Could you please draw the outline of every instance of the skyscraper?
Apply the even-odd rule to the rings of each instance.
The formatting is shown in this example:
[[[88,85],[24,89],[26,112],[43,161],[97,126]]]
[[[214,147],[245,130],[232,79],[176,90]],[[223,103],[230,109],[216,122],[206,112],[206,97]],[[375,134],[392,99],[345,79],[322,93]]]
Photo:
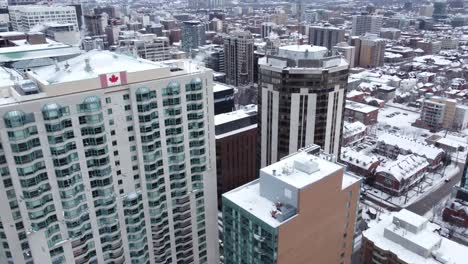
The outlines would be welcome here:
[[[367,15],[356,15],[358,16],[353,16],[352,31],[352,35],[355,36],[360,36],[365,34],[366,33],[379,34],[382,26],[383,21],[383,17],[381,16]]]
[[[344,41],[344,37],[345,33],[344,29],[342,29],[330,26],[310,26],[309,29],[309,44],[314,45],[326,47],[329,51],[336,45]]]
[[[250,32],[238,30],[231,32],[229,36],[224,39],[225,69],[227,83],[236,86],[247,85],[254,82],[254,40]]]
[[[353,246],[354,228],[357,215],[357,206],[360,188],[360,180],[356,177],[344,173],[344,167],[317,156],[308,153],[309,150],[304,150],[260,170],[260,178],[224,194],[222,198],[224,234],[224,255],[226,264],[249,263],[291,264],[314,263],[350,263]]]
[[[0,207],[2,211],[0,230],[0,263],[98,263],[215,263],[217,259],[216,165],[213,114],[212,75],[210,70],[181,61],[168,65],[104,51],[92,51],[72,59],[30,73],[31,80],[22,81],[9,89],[11,96],[0,106],[1,174],[3,180],[0,184]]]
[[[259,110],[260,164],[261,168],[271,164],[307,145],[314,144],[320,145],[325,152],[337,155],[340,147],[341,135],[349,65],[340,55],[331,55],[325,47],[302,45],[279,47],[278,55],[265,57],[259,60]]]
[[[262,39],[269,37],[274,27],[276,27],[276,24],[272,22],[265,22],[261,24],[261,35]]]
[[[445,0],[436,0],[433,4],[434,9],[433,14],[433,18],[436,20],[446,19],[448,17],[447,14],[447,1]]]
[[[198,21],[184,21],[181,28],[181,36],[182,34],[181,46],[183,50],[188,52],[192,49],[196,49],[200,46],[205,45],[206,41],[205,26],[202,22]]]

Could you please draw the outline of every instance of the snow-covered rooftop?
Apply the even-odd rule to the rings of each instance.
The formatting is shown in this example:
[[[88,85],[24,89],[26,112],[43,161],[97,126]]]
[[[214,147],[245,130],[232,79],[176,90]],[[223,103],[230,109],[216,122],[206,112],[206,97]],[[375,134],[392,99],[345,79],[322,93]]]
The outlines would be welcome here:
[[[375,164],[379,160],[376,156],[363,153],[351,148],[342,148],[341,153],[341,160],[349,164],[362,168],[366,170],[369,170],[371,165]]]
[[[108,51],[103,51],[93,50],[57,64],[58,68],[54,65],[45,67],[35,70],[32,74],[33,77],[45,84],[54,84],[89,79],[98,78],[100,74],[105,74],[111,72],[116,72],[127,71],[128,73],[161,68],[165,66],[163,64],[150,61]],[[86,70],[87,60],[91,68],[90,70]]]
[[[347,138],[361,133],[365,131],[367,127],[362,123],[358,121],[352,123],[345,121],[343,127],[343,138]]]
[[[376,111],[378,111],[379,108],[369,105],[356,102],[348,100],[346,100],[346,104],[345,108],[348,109],[367,114]]]
[[[445,238],[436,233],[435,230],[441,228],[437,225],[429,222],[425,219],[405,209],[398,212],[381,216],[381,221],[377,223],[372,222],[369,229],[363,232],[363,237],[368,240],[373,242],[375,246],[382,250],[389,251],[396,255],[398,258],[406,263],[419,264],[438,264],[442,263],[461,264],[466,263],[466,254],[468,251],[468,247],[462,245]]]
[[[257,105],[250,104],[252,105],[247,105],[242,108],[228,113],[224,113],[216,115],[215,116],[214,121],[215,119],[215,126],[218,125],[230,122],[257,114]]]
[[[434,147],[407,137],[397,135],[388,133],[378,135],[378,141],[383,143],[387,145],[397,146],[397,147],[406,151],[410,151],[420,156],[425,157],[431,160],[435,160],[438,156],[444,153],[442,149]]]
[[[261,169],[260,171],[270,175],[274,175],[277,179],[286,183],[298,189],[303,188],[320,180],[323,178],[343,169],[342,166],[313,155],[308,154],[305,152],[299,152],[296,154],[285,158],[273,164]],[[298,162],[303,164],[305,168],[310,168],[310,170],[297,166]]]
[[[418,156],[414,154],[408,155],[399,155],[396,160],[392,161],[388,161],[381,163],[379,167],[377,168],[376,173],[382,172],[392,176],[399,181],[403,179],[408,179],[420,171],[428,167],[430,165],[425,158]]]

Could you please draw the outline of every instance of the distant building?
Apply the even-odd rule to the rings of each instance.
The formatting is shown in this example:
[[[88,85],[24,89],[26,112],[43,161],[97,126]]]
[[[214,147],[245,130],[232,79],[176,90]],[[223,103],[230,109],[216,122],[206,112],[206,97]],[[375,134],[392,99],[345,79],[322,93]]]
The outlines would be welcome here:
[[[221,207],[221,198],[222,194],[232,190],[256,179],[257,175],[256,157],[257,153],[257,107],[254,105],[248,105],[238,110],[230,112],[215,115],[216,148],[217,162],[217,180],[218,206]]]
[[[441,51],[442,47],[442,42],[437,40],[421,40],[416,43],[416,48],[421,49],[424,51],[424,54],[429,55],[436,55]]]
[[[345,31],[344,29],[334,27],[330,26],[310,26],[309,29],[309,44],[314,45],[326,47],[328,50],[332,50],[332,48],[338,44],[344,41]]]
[[[375,34],[379,34],[382,26],[383,21],[383,17],[381,16],[367,15],[356,15],[358,16],[353,16],[352,25],[352,33],[351,31],[352,36],[359,36],[364,35],[367,33]]]
[[[434,6],[430,4],[423,4],[425,5],[421,5],[419,9],[419,15],[425,17],[432,17],[434,13]]]
[[[261,35],[262,39],[264,39],[270,36],[271,33],[276,26],[276,24],[272,22],[265,22],[261,24]]]
[[[229,36],[224,39],[224,47],[226,82],[231,85],[238,86],[248,85],[254,82],[254,40],[252,34],[247,31],[232,31]]]
[[[345,109],[345,116],[346,120],[350,122],[354,122],[358,121],[365,125],[371,125],[377,123],[379,108],[369,105],[348,100],[346,100]]]
[[[349,263],[353,249],[354,232],[358,209],[357,207],[360,189],[360,180],[344,172],[343,167],[321,157],[310,154],[305,149],[260,170],[260,178],[224,194],[222,198],[223,210],[224,240],[224,251],[225,263],[266,263],[289,264],[310,263],[311,259],[315,263]]]
[[[353,68],[355,63],[356,50],[354,46],[350,46],[348,43],[344,42],[341,42],[332,48],[333,51],[336,51],[343,55],[344,58],[346,59],[350,66],[350,68]]]
[[[120,52],[127,52],[134,55],[139,57],[145,59],[152,61],[162,61],[171,59],[170,52],[170,48],[169,41],[167,37],[159,37],[154,34],[136,34],[136,38],[127,39],[123,39],[119,40],[119,46],[118,48]]]
[[[67,23],[72,23],[78,29],[78,22],[75,7],[71,6],[59,6],[51,5],[53,6],[41,5],[16,5],[14,6],[9,6],[9,10],[11,23],[13,30],[17,31],[28,32],[35,29],[34,26],[42,24],[46,22]]]
[[[8,6],[12,6],[23,5],[33,5],[39,3],[37,2],[42,2],[42,0],[7,0],[8,4]]]
[[[355,47],[356,54],[355,57],[355,66],[363,67],[367,68],[374,67],[379,67],[384,65],[386,42],[384,39],[380,38],[376,35],[368,34],[360,37],[353,37],[351,40],[351,45]]]
[[[434,8],[432,17],[436,20],[442,20],[447,18],[448,17],[447,8],[447,1],[445,0],[436,0],[435,2],[434,0],[433,6]]]
[[[215,45],[213,44],[211,45],[206,45],[199,48],[200,53],[202,53],[203,59],[204,64],[205,62],[205,67],[209,68],[218,73],[224,73],[225,71],[225,60],[224,47],[219,45]]]
[[[400,29],[392,28],[382,28],[380,32],[380,37],[383,38],[393,40],[397,40],[399,39],[401,35],[401,31]]]
[[[260,150],[261,156],[259,160],[261,168],[271,164],[307,145],[314,144],[319,145],[327,153],[338,155],[341,144],[341,134],[344,118],[345,95],[348,83],[349,64],[340,55],[330,55],[325,47],[305,45],[292,45],[280,47],[277,55],[264,57],[259,60],[259,120]]]
[[[95,15],[84,15],[84,22],[86,29],[87,35],[90,36],[97,36],[106,34],[106,27],[108,26],[108,22],[109,16],[105,13],[101,13],[103,14]]]
[[[192,49],[196,49],[200,46],[205,45],[206,41],[205,26],[202,22],[198,21],[183,21],[181,28],[181,42],[182,40],[181,46],[182,50],[188,52]]]
[[[445,98],[434,96],[423,101],[423,104],[420,118],[416,121],[416,125],[433,130],[437,131],[443,129],[448,129],[460,131],[468,127],[468,106],[460,104],[454,99]]]
[[[466,262],[466,252],[468,252],[468,247],[464,246],[446,238],[441,236],[438,232],[440,226],[431,222],[427,219],[403,208],[401,211],[392,213],[388,215],[380,215],[380,221],[363,232],[362,241],[362,253],[361,263],[365,264],[380,263],[423,264],[457,263],[461,264]]]

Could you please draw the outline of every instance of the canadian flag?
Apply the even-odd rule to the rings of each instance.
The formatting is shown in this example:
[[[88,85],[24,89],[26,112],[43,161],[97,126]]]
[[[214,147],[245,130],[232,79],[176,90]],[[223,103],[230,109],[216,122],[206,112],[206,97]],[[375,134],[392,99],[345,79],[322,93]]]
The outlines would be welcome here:
[[[122,72],[111,73],[103,74],[100,75],[101,87],[103,88],[127,84],[127,73],[126,71],[122,71]]]

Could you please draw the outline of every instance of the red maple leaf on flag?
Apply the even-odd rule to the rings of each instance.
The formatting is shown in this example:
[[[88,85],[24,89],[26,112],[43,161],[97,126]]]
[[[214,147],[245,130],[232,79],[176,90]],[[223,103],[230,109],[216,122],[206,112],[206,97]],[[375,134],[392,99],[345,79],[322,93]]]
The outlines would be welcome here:
[[[110,82],[113,83],[114,83],[118,81],[119,77],[117,77],[117,76],[113,74],[109,79]]]

